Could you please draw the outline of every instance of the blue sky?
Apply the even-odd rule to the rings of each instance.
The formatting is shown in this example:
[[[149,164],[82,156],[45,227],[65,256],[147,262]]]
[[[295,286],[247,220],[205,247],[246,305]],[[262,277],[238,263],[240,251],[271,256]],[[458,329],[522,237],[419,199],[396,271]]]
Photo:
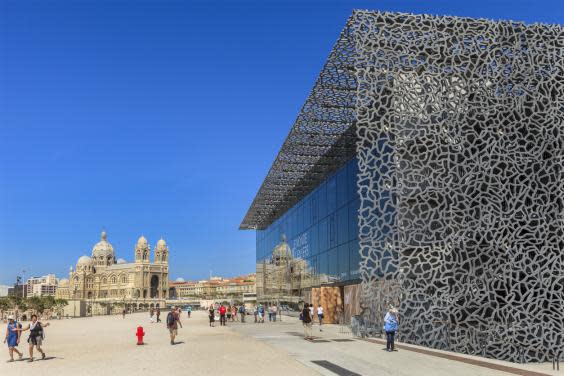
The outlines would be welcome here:
[[[24,268],[27,276],[53,272],[63,277],[81,254],[89,254],[104,228],[118,256],[131,260],[136,239],[143,233],[153,246],[162,235],[170,245],[171,278],[200,279],[210,274],[235,275],[254,271],[254,233],[237,229],[348,16],[354,8],[520,20],[531,22],[564,23],[564,4],[557,1],[351,1],[152,1],[1,1],[0,11],[0,283],[11,283]]]

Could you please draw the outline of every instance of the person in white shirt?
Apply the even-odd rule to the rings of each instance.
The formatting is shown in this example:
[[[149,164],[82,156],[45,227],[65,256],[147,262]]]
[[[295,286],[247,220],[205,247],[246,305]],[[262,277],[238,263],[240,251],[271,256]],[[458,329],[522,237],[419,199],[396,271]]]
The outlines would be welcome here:
[[[320,327],[320,331],[322,331],[321,327],[322,325],[322,321],[324,317],[323,312],[323,307],[320,305],[318,305],[317,310],[317,314],[319,322]]]

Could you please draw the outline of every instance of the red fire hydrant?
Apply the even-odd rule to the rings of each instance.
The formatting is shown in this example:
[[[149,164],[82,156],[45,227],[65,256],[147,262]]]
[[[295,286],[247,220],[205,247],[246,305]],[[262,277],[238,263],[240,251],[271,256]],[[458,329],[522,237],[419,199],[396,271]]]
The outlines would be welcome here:
[[[138,339],[137,344],[138,345],[144,345],[143,338],[145,334],[143,330],[143,327],[139,326],[137,329],[137,331],[136,335]]]

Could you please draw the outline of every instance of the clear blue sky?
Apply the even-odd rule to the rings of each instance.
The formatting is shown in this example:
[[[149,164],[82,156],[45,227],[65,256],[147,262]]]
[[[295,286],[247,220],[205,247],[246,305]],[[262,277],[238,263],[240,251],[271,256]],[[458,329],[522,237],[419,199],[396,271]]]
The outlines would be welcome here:
[[[170,246],[171,278],[202,279],[209,274],[234,275],[254,271],[254,233],[238,231],[239,224],[258,189],[338,35],[353,8],[388,10],[557,23],[564,23],[564,7],[560,1],[446,1],[302,1],[154,1],[0,1],[0,283],[11,283],[23,268],[28,276],[52,272],[64,277],[80,255],[89,254],[104,227],[118,255],[132,261],[134,243],[143,233],[153,246],[162,234]]]

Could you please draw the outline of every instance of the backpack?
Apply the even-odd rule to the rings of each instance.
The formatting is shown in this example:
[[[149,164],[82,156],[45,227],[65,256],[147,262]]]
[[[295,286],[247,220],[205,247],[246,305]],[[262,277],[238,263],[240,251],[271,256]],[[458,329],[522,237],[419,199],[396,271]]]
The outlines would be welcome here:
[[[167,321],[166,319],[167,325],[167,326],[171,326],[174,325],[175,320],[174,316],[172,312],[169,312],[167,316]]]
[[[244,308],[242,305],[239,309],[239,313],[244,313]]]

